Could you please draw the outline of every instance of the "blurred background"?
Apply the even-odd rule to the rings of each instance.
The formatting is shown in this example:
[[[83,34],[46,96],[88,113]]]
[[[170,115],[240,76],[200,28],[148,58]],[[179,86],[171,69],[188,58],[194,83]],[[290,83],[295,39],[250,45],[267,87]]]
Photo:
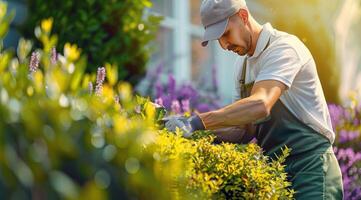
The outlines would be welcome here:
[[[6,1],[9,11],[5,17],[6,6],[0,1],[0,142],[0,199],[9,193],[14,199],[31,194],[36,199],[49,191],[49,195],[61,193],[67,196],[76,196],[78,189],[86,199],[100,199],[90,191],[103,191],[104,187],[114,195],[149,198],[163,192],[162,184],[154,184],[159,172],[173,174],[174,170],[172,163],[166,170],[158,165],[158,149],[145,154],[139,151],[144,144],[152,140],[148,128],[153,126],[153,120],[148,125],[142,117],[139,122],[130,117],[123,118],[113,106],[114,101],[126,106],[130,113],[144,114],[145,106],[127,106],[138,101],[128,97],[135,93],[148,97],[177,114],[196,110],[203,112],[216,109],[234,101],[235,92],[234,81],[236,73],[235,61],[238,55],[222,50],[217,42],[212,42],[204,49],[200,43],[204,30],[201,24],[199,12],[201,0],[10,0]],[[361,199],[361,42],[361,0],[310,0],[306,1],[292,0],[248,0],[247,4],[252,15],[262,24],[270,22],[274,28],[296,35],[303,41],[313,54],[329,108],[332,122],[336,136],[334,150],[341,167],[345,191],[345,199]],[[41,83],[43,72],[47,83],[60,85],[55,100],[49,97],[47,85],[36,85],[35,90],[27,74],[29,65],[31,71],[39,65],[38,52],[43,54],[35,83]],[[89,100],[83,95],[93,92],[93,82],[97,79],[96,90],[102,90],[103,81],[97,80],[105,77],[104,96],[108,98],[109,107],[94,98]],[[159,141],[159,148],[166,146],[171,151],[180,149],[179,142],[164,139]],[[76,102],[70,101],[76,91],[82,94]],[[56,65],[49,63],[49,49]],[[6,34],[9,22],[9,30],[2,44],[2,37]],[[95,74],[101,68],[102,74]],[[219,154],[225,153],[220,147]],[[169,186],[163,179],[159,181]],[[187,152],[189,147],[182,146]],[[134,124],[129,129],[128,123]],[[167,144],[178,144],[173,147]],[[129,189],[135,190],[130,194]]]
[[[156,96],[155,92],[151,93],[150,87],[155,87],[145,78],[147,71],[153,71],[160,65],[163,69],[157,78],[166,82],[168,74],[173,74],[175,79],[178,84],[184,83],[191,84],[198,90],[217,92],[219,99],[218,105],[224,105],[231,103],[234,92],[233,79],[235,72],[234,63],[237,55],[222,50],[217,42],[213,42],[205,49],[200,44],[200,40],[204,31],[200,19],[199,11],[201,0],[152,0],[152,6],[144,9],[143,17],[151,15],[162,17],[157,28],[155,38],[148,41],[141,41],[152,48],[148,57],[143,55],[138,57],[128,56],[132,59],[119,58],[123,56],[116,46],[98,59],[92,58],[92,54],[99,55],[97,46],[90,42],[102,44],[102,35],[97,33],[102,29],[111,30],[110,26],[98,26],[96,21],[83,27],[75,25],[89,18],[99,20],[96,12],[91,13],[87,12],[82,13],[81,7],[86,12],[86,7],[79,3],[69,3],[70,1],[59,1],[63,10],[59,9],[57,1],[23,0],[10,0],[9,5],[10,9],[15,9],[17,13],[5,42],[6,46],[16,46],[17,39],[22,35],[29,38],[34,37],[33,28],[40,19],[52,16],[55,20],[55,31],[63,40],[78,42],[79,46],[85,50],[94,65],[102,65],[105,60],[118,64],[120,68],[124,68],[131,73],[125,74],[119,70],[121,77],[131,81],[140,93]],[[361,16],[360,12],[361,6],[359,0],[335,0],[331,1],[321,0],[300,1],[292,0],[285,2],[280,0],[266,1],[255,0],[247,2],[249,8],[254,17],[262,24],[269,22],[277,29],[297,35],[311,51],[317,63],[318,71],[328,102],[338,103],[347,100],[351,92],[358,94],[361,86],[360,42],[359,41]],[[142,53],[134,42],[122,50],[132,55]],[[71,30],[75,28],[89,30],[87,39],[84,35],[80,40]],[[118,19],[109,19],[109,25],[117,26]],[[72,23],[73,27],[64,30],[59,26]],[[215,84],[212,80],[217,82],[217,91],[208,89]],[[68,8],[78,6],[78,11]],[[145,29],[141,23],[137,28]],[[58,7],[59,12],[52,9]],[[139,70],[143,68],[147,70]]]
[[[338,102],[346,99],[350,90],[358,90],[360,83],[360,43],[358,38],[361,29],[356,25],[360,23],[360,1],[356,0],[336,1],[317,0],[303,1],[297,1],[293,0],[285,2],[280,0],[262,1],[247,1],[250,10],[253,15],[261,24],[269,22],[277,29],[297,35],[311,51],[316,61],[320,78],[324,89],[326,97],[329,102]],[[216,66],[219,91],[224,103],[229,103],[232,96],[233,82],[232,78],[235,72],[234,63],[237,55],[229,52],[224,52],[219,46],[217,42],[213,42],[211,46],[203,49],[199,43],[203,33],[203,28],[200,21],[199,10],[201,0],[174,1],[168,0],[156,0],[152,12],[158,13],[166,17],[162,23],[157,40],[158,49],[152,58],[150,65],[155,65],[161,62],[166,62],[166,66],[176,75],[176,79],[180,81],[191,81],[195,83],[204,77],[210,81],[212,64]]]

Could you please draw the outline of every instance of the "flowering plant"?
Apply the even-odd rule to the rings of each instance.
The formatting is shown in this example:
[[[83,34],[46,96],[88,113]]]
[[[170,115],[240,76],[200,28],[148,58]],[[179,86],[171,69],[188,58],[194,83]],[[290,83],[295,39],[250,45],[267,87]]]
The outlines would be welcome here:
[[[349,106],[343,106],[332,104],[329,105],[330,114],[333,127],[336,134],[336,138],[334,146],[334,151],[340,165],[341,170],[343,178],[343,182],[345,195],[345,199],[361,199],[361,148],[360,144],[361,140],[361,104],[358,104],[356,99],[351,98],[351,102]]]
[[[164,106],[168,110],[175,114],[180,114],[196,112],[205,112],[217,109],[221,107],[221,102],[222,100],[219,96],[216,75],[216,69],[214,65],[212,68],[212,83],[210,88],[205,88],[200,86],[207,85],[204,76],[200,81],[200,83],[196,87],[191,83],[184,83],[180,85],[177,85],[174,75],[172,73],[168,73],[165,81],[162,81],[162,74],[164,70],[164,66],[160,64],[153,70],[149,70],[147,75],[144,81],[149,83],[144,92],[139,92],[143,95],[151,96],[152,99],[157,103]]]
[[[133,90],[129,83],[118,81],[115,75],[116,71],[111,65],[98,68],[97,74],[85,74],[86,61],[79,51],[76,45],[67,44],[63,54],[56,52],[56,37],[49,35],[51,26],[44,26],[38,30],[39,39],[43,42],[43,49],[34,50],[29,60],[28,56],[32,49],[31,43],[26,40],[20,40],[16,57],[11,49],[0,49],[0,199],[21,199],[25,198],[46,199],[185,199],[203,198],[290,199],[294,192],[288,188],[290,184],[286,179],[283,162],[289,151],[285,149],[279,159],[270,161],[256,144],[242,145],[227,144],[215,145],[209,131],[198,132],[193,139],[182,138],[178,129],[175,134],[171,134],[165,129],[160,128],[156,122],[163,116],[164,112],[157,112],[157,106],[147,98],[133,95]],[[6,5],[0,0],[0,27],[8,23],[1,14],[6,12]]]

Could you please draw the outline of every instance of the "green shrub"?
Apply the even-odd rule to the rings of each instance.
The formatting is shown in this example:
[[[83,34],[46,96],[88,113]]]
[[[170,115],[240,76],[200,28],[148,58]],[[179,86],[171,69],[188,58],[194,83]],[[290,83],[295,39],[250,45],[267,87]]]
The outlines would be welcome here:
[[[11,50],[1,49],[0,55],[0,199],[7,199],[143,199],[217,199],[221,198],[254,199],[290,199],[294,192],[288,189],[290,183],[286,181],[283,162],[288,153],[287,148],[278,160],[269,162],[267,157],[263,156],[260,148],[254,144],[244,146],[231,144],[214,145],[211,131],[198,131],[192,140],[181,138],[181,132],[171,133],[157,125],[162,114],[147,97],[133,96],[132,86],[126,82],[118,82],[112,65],[106,67],[106,82],[104,68],[98,68],[98,74],[85,74],[86,58],[80,54],[76,46],[66,43],[64,47],[64,55],[54,53],[52,46],[56,45],[56,37],[51,35],[51,20],[44,20],[38,30],[38,37],[44,48],[35,50],[28,59],[32,48],[31,42],[21,39],[16,53]],[[0,27],[7,26],[9,20],[0,15]],[[6,11],[5,5],[0,1],[0,11]],[[96,85],[94,93],[92,84]]]
[[[291,185],[286,180],[286,174],[282,164],[289,153],[289,149],[284,149],[283,154],[276,160],[269,162],[269,158],[263,155],[260,147],[253,143],[246,145],[237,145],[228,143],[224,143],[217,145],[213,145],[214,136],[211,136],[211,131],[202,132],[198,131],[194,137],[199,139],[189,140],[180,137],[181,133],[175,135],[171,135],[163,129],[160,134],[153,150],[157,154],[156,159],[164,161],[182,158],[186,161],[186,166],[182,167],[183,179],[187,180],[186,190],[188,194],[192,194],[193,199],[288,199],[292,199],[294,191],[286,188]]]
[[[30,11],[28,18],[21,31],[26,38],[33,39],[34,31],[34,27],[38,25],[41,20],[50,17],[57,22],[53,27],[54,32],[59,35],[58,46],[63,47],[67,42],[76,43],[87,57],[89,64],[87,67],[87,72],[95,72],[98,66],[103,66],[105,60],[118,68],[119,79],[129,81],[132,85],[136,85],[145,74],[145,67],[150,55],[151,50],[147,44],[154,39],[159,24],[160,18],[151,15],[147,17],[143,16],[144,10],[152,5],[149,0],[90,0],[84,1],[64,0],[60,1],[26,0]],[[37,47],[41,47],[41,43],[37,41],[33,44]]]

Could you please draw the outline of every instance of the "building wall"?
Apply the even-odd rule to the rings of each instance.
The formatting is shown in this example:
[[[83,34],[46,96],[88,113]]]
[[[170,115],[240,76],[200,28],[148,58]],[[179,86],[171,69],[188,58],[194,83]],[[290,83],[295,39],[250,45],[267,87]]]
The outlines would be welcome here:
[[[233,78],[235,71],[234,63],[237,55],[233,53],[224,51],[219,45],[217,41],[213,41],[205,48],[201,46],[201,39],[205,30],[201,24],[199,8],[200,9],[201,0],[153,0],[153,7],[150,12],[164,16],[165,18],[162,23],[156,43],[156,50],[148,66],[150,69],[160,64],[164,64],[167,69],[174,74],[177,81],[181,83],[188,82],[192,83],[197,87],[201,87],[198,83],[203,78],[211,81],[212,64],[216,67],[217,72],[216,76],[218,80],[219,92],[223,100],[223,105],[230,104],[234,91],[234,82]]]

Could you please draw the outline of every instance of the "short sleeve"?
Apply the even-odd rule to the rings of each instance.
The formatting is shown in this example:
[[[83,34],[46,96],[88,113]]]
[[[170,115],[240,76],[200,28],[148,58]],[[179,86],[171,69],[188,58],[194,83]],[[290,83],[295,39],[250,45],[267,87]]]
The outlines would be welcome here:
[[[269,53],[264,55],[263,59],[262,57],[263,62],[261,62],[259,73],[257,74],[255,82],[263,80],[276,80],[281,82],[285,84],[289,88],[290,88],[294,80],[302,65],[299,57],[297,53],[292,46],[285,44],[281,45],[277,45],[277,47],[270,49]]]

